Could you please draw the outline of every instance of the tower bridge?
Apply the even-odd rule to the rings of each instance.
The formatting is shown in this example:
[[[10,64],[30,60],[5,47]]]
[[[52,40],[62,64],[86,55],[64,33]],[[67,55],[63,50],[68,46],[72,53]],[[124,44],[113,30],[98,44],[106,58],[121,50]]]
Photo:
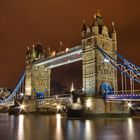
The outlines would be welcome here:
[[[64,99],[56,98],[51,99],[50,91],[51,69],[54,68],[76,62],[82,60],[82,70],[83,88],[83,92],[85,96],[83,106],[88,106],[85,111],[95,113],[128,113],[127,103],[133,101],[140,101],[140,89],[136,94],[135,91],[135,84],[140,84],[140,67],[132,63],[125,58],[117,52],[117,34],[115,28],[114,23],[112,23],[112,28],[110,33],[104,22],[101,14],[97,12],[94,18],[93,24],[88,27],[84,21],[83,26],[81,33],[82,35],[81,44],[65,50],[61,52],[51,54],[49,49],[46,55],[43,45],[39,42],[31,48],[28,48],[26,55],[26,64],[25,73],[21,79],[19,83],[13,92],[8,98],[1,102],[4,104],[10,102],[17,94],[20,89],[24,86],[25,97],[29,97],[31,101],[24,101],[31,106],[29,111],[31,112],[36,110],[36,102],[37,104],[37,108],[46,107],[54,102],[60,103]],[[119,73],[121,78],[121,93],[117,92],[118,90],[118,77]],[[108,103],[108,101],[120,101],[117,103],[113,103],[115,102]],[[130,89],[130,92],[125,92]],[[70,98],[67,99],[70,101]]]

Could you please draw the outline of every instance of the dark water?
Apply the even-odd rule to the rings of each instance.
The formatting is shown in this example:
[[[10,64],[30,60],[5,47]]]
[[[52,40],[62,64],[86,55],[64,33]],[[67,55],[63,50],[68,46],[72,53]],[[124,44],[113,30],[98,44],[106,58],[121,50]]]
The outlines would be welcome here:
[[[49,116],[41,115],[43,116],[28,115],[24,116],[22,115],[15,117],[17,116],[0,115],[0,140],[140,140],[140,118],[126,118],[120,119],[116,118],[110,119],[104,119],[82,120],[68,120],[64,117],[59,116],[61,115],[53,116]]]

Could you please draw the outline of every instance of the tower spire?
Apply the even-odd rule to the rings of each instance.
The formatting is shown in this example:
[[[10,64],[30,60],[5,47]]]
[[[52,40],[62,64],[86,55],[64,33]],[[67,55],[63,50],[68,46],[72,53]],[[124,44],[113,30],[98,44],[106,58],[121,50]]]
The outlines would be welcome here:
[[[74,90],[74,86],[72,81],[70,92],[71,91],[72,93]]]
[[[101,13],[100,15],[100,10],[97,10],[96,14],[94,15],[94,19],[93,26],[103,26],[104,24],[102,17]]]
[[[101,16],[100,11],[98,8],[96,15],[98,17],[102,18],[102,14]]]
[[[86,31],[86,23],[85,25],[86,22],[84,18],[83,20],[83,26],[82,31]]]
[[[116,32],[115,28],[115,24],[113,20],[112,25],[112,31],[115,32]]]
[[[87,27],[85,23],[85,18],[83,21],[83,27],[81,32],[83,39],[86,35],[86,33]]]

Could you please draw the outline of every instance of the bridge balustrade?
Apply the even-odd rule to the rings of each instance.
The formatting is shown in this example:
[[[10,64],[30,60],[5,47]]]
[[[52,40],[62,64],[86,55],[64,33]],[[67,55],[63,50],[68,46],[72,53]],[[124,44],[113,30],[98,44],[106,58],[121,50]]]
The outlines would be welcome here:
[[[43,99],[37,99],[37,108],[46,107],[50,107],[48,108],[53,107],[57,107],[57,105],[66,106],[71,104],[72,102],[71,95],[65,94],[67,95],[56,95],[52,97],[50,97]]]

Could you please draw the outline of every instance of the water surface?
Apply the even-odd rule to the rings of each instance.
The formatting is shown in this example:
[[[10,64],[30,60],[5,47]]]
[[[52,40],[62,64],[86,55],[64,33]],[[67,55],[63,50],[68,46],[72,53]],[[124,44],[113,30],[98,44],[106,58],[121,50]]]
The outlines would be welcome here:
[[[63,117],[59,115],[54,116],[38,115],[25,115],[16,116],[0,115],[0,140],[140,140],[140,118],[125,118],[121,119],[117,118],[109,118],[105,119],[101,118],[89,120],[69,120],[65,117]]]

